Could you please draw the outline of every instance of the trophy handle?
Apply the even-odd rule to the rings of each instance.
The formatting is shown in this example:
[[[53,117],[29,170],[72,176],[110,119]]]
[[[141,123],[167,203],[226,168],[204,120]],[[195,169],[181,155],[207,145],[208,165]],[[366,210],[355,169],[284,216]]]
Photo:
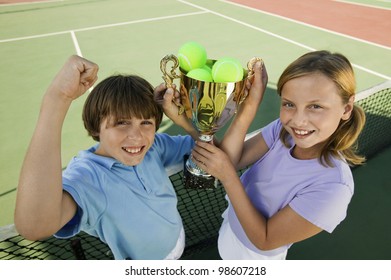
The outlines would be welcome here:
[[[254,74],[254,73],[253,69],[255,65],[258,61],[262,61],[261,62],[263,66],[263,62],[261,58],[257,57],[254,57],[247,63],[248,73],[247,77],[249,78],[250,76]]]
[[[179,66],[179,61],[177,57],[175,55],[171,54],[172,55],[167,55],[161,60],[160,65],[161,72],[164,73],[162,77],[165,83],[166,87],[172,87],[173,83],[173,80],[180,77],[175,71]],[[184,110],[185,112],[185,107],[174,99],[172,101],[178,108],[178,115],[183,114]],[[167,71],[167,63],[168,63],[172,61],[173,65],[170,71]]]
[[[259,61],[261,61],[262,65],[263,63],[262,59],[257,57],[253,57],[247,64],[247,70],[248,68],[247,76],[245,80],[251,78],[254,73],[253,69],[256,63]],[[248,94],[245,90],[245,83],[238,97],[237,96],[238,103],[236,104],[240,105],[246,98]]]

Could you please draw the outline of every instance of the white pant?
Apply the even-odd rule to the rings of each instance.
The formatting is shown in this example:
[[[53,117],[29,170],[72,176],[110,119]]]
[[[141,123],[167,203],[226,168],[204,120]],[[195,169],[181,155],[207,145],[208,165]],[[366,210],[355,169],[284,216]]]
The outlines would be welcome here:
[[[263,255],[253,251],[248,248],[237,238],[235,234],[232,230],[229,223],[228,218],[225,218],[223,222],[219,232],[218,243],[218,250],[220,255],[222,259],[227,260],[285,260],[287,255],[287,250],[279,254],[272,256]]]

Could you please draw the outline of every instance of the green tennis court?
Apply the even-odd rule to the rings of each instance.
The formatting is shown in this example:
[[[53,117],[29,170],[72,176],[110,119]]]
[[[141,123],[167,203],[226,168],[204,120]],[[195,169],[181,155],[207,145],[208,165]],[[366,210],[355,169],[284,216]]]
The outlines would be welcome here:
[[[268,91],[257,118],[251,129],[259,128],[278,116],[278,99],[275,93],[275,88],[279,75],[290,62],[308,51],[324,49],[345,54],[354,65],[357,81],[357,90],[360,91],[391,79],[391,45],[374,42],[289,18],[285,16],[259,10],[240,3],[216,0],[156,0],[138,1],[116,0],[58,0],[26,3],[0,4],[0,152],[0,227],[13,223],[13,214],[19,171],[38,116],[41,99],[49,83],[68,57],[73,54],[78,54],[97,63],[100,67],[99,80],[115,73],[134,73],[142,76],[155,85],[163,82],[160,70],[160,60],[167,54],[176,54],[179,47],[186,41],[197,41],[206,47],[210,59],[228,56],[236,57],[245,65],[250,58],[258,56],[264,59],[269,75]],[[64,168],[73,155],[92,144],[83,127],[80,116],[85,96],[74,102],[64,124],[62,155]],[[378,207],[391,200],[390,176],[383,167],[390,165],[390,151],[389,147],[375,162],[369,161],[366,168],[371,172],[363,178],[357,171],[356,179],[369,188],[382,169],[381,182],[388,182],[388,190],[383,190],[378,198],[360,201],[361,205],[355,208]],[[391,1],[381,1],[357,0],[340,3],[347,5],[388,13],[388,37],[391,37]],[[371,221],[370,238],[376,239],[376,227],[380,225],[379,229],[391,236],[391,224],[384,220],[388,213],[379,213],[378,221]],[[160,130],[173,134],[182,133],[166,119]],[[390,253],[391,241],[388,237],[384,244]],[[364,234],[368,225],[363,223],[361,228]],[[350,238],[347,233],[343,233],[343,238]],[[377,26],[370,26],[375,31]],[[391,210],[388,206],[381,208]]]

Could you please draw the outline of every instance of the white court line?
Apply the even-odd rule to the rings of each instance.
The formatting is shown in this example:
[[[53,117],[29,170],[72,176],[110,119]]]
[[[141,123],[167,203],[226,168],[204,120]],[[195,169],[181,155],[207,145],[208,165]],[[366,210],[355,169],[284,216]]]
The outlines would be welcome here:
[[[70,31],[70,32],[72,39],[76,52],[78,56],[83,57],[80,46],[78,42],[77,38],[74,31]],[[88,90],[91,94],[91,90],[92,91],[94,87],[92,85]]]
[[[372,8],[386,10],[391,10],[391,8],[383,7],[381,7],[373,5],[361,3],[354,2],[343,0],[333,0],[334,2],[338,2],[354,5],[367,7]],[[380,2],[391,2],[389,1],[377,1]]]
[[[65,0],[45,0],[47,1],[32,2],[28,2],[12,3],[4,4],[0,4],[0,7],[11,6],[29,5],[36,4],[52,3],[54,2],[62,2]]]
[[[195,4],[182,0],[176,0],[183,3],[194,7],[200,9],[229,20],[240,24],[253,29],[264,33],[282,40],[293,44],[308,50],[311,51],[317,50],[313,48],[295,41],[276,34],[269,31],[265,30],[244,22],[216,12],[210,10]],[[391,77],[377,72],[356,64],[352,64],[352,66],[363,71],[382,78],[387,80],[391,80]],[[242,8],[246,8],[253,9],[239,4],[233,3],[231,4],[236,5],[244,7]],[[232,2],[227,2],[223,0],[218,0],[226,3],[230,3]],[[262,11],[254,9],[256,11],[263,13]]]
[[[320,27],[306,23],[296,20],[282,16],[272,13],[260,10],[240,4],[224,0],[220,0],[218,1],[222,2],[236,6],[237,6],[250,10],[260,13],[283,19],[289,21],[305,26],[316,29],[346,38],[364,43],[378,47],[383,48],[387,50],[391,50],[391,47],[386,46],[376,43],[362,39],[348,35]]]
[[[184,17],[202,14],[207,13],[205,12],[195,12],[191,13],[188,13],[169,16],[158,17],[139,20],[125,22],[110,24],[96,26],[77,29],[72,30],[75,32],[80,32],[94,30],[114,27],[134,24],[148,22],[163,20],[175,18]],[[70,30],[65,30],[67,31],[62,31],[42,34],[27,36],[0,40],[0,43],[12,42],[16,41],[32,39],[46,37],[59,35],[66,34],[70,32]]]
[[[0,40],[0,43],[4,43],[17,41],[33,39],[40,38],[48,37],[53,36],[66,34],[70,32],[71,31],[58,31],[60,32],[47,33],[36,35],[27,36],[14,38],[6,39],[4,39]]]
[[[198,5],[181,0],[177,0],[177,1],[194,7],[203,10],[207,12],[218,16],[229,20],[240,24],[250,28],[264,33],[282,40],[298,46],[307,49],[311,51],[314,51],[315,49],[300,43],[279,35],[266,30],[244,22],[222,14],[205,8]],[[231,2],[226,2],[229,3]]]
[[[192,6],[203,11],[200,12],[188,13],[176,15],[159,17],[139,20],[97,26],[77,29],[76,29],[71,32],[78,32],[101,29],[133,24],[147,22],[156,21],[189,16],[202,14],[206,13],[210,13],[242,25],[255,30],[262,32],[271,36],[287,42],[308,50],[311,51],[317,50],[316,49],[279,35],[244,22],[205,8],[182,0],[176,0],[179,2]],[[0,40],[0,43],[3,43],[30,39],[39,38],[58,35],[66,34],[72,31],[67,31],[55,32],[30,36],[8,39]],[[352,64],[355,67],[363,71],[379,77],[383,78],[387,80],[391,80],[391,77],[379,73],[358,65]],[[223,0],[218,0],[220,1],[252,10],[263,13],[262,11],[238,4],[230,2],[227,2]],[[269,14],[277,17],[281,17],[277,15]],[[324,31],[330,32],[328,29]],[[352,39],[358,39],[353,37],[352,37]],[[315,28],[315,26],[310,26]]]
[[[83,57],[79,44],[74,31],[69,32],[71,33],[72,40],[76,51],[77,55]]]

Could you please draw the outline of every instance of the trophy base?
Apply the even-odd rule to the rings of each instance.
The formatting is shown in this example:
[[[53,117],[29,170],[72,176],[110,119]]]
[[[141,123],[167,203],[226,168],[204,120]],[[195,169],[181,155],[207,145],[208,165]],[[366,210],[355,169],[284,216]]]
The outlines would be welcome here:
[[[204,190],[212,190],[216,188],[218,184],[218,180],[214,177],[198,167],[189,157],[190,156],[185,156],[184,172],[184,176],[183,180],[185,188],[191,189]]]
[[[218,180],[214,177],[210,175],[207,177],[200,176],[193,174],[185,167],[184,170],[184,175],[183,180],[185,188],[189,189],[204,190],[211,190],[216,189],[218,184]]]

